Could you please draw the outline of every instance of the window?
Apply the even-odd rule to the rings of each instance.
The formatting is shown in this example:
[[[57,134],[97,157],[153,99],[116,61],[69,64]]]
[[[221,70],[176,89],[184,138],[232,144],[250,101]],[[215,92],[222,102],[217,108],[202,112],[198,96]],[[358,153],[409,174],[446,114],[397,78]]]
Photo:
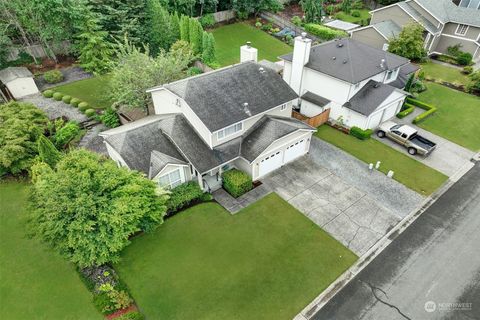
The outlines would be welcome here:
[[[240,131],[244,128],[243,127],[242,123],[238,123],[227,127],[217,132],[217,139],[219,140],[223,139]]]
[[[469,27],[468,25],[461,24],[460,23],[457,27],[455,34],[465,36],[467,32]]]
[[[389,70],[387,73],[387,75],[386,80],[390,80],[391,79],[394,72],[394,71]]]
[[[176,169],[176,170],[164,175],[159,178],[159,185],[166,188],[170,189],[174,188],[182,183],[182,181],[180,169]]]
[[[282,104],[280,108],[281,111],[285,110],[287,108],[287,104]]]

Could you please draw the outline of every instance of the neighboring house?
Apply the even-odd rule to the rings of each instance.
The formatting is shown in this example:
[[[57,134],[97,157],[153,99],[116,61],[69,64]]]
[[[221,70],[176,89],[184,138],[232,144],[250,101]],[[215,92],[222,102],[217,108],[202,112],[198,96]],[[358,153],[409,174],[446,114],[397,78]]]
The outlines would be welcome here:
[[[429,54],[447,54],[449,47],[461,44],[461,50],[472,54],[474,60],[480,59],[480,13],[479,8],[480,0],[461,0],[458,6],[450,0],[407,0],[371,11],[372,16],[370,25],[356,30],[351,31],[352,38],[366,43],[377,48],[387,50],[389,41],[398,35],[403,28],[409,23],[416,22],[423,26],[424,30],[424,47]]]
[[[291,118],[292,104],[298,97],[276,72],[253,61],[247,61],[242,63],[147,90],[151,93],[156,114],[101,133],[104,139],[110,157],[120,165],[142,172],[161,185],[170,188],[191,180],[196,180],[205,191],[213,191],[221,186],[221,175],[224,170],[235,167],[247,172],[255,180],[307,153],[309,149],[311,136],[315,130],[301,121]]]
[[[28,69],[24,67],[9,67],[0,71],[0,81],[5,87],[8,91],[6,93],[7,98],[10,94],[12,98],[17,99],[21,98],[28,95],[34,94],[39,92],[39,91],[34,81],[32,73]]]
[[[407,95],[402,89],[405,84],[399,76],[405,73],[415,72],[417,68],[412,66],[407,59],[369,46],[363,43],[347,38],[324,43],[314,46],[310,46],[312,41],[303,34],[295,39],[294,53],[279,57],[284,60],[285,65],[283,78],[301,98],[295,104],[300,113],[308,117],[313,117],[330,109],[329,117],[349,127],[356,126],[364,129],[377,127],[383,122],[395,116],[400,110]]]

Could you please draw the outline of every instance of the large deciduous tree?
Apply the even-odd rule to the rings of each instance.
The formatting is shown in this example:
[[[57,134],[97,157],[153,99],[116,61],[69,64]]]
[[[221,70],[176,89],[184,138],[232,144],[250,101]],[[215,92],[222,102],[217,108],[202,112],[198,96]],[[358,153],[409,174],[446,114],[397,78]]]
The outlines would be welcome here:
[[[405,26],[397,38],[391,40],[389,44],[389,52],[393,53],[412,60],[418,61],[423,59],[427,54],[424,48],[424,42],[423,35],[424,29],[420,24],[416,23],[412,23]]]
[[[33,105],[29,103],[15,102],[11,102],[0,106],[0,174],[5,173],[17,174],[29,170],[34,160],[38,153],[37,140],[44,132],[48,119],[44,112]]]
[[[279,11],[282,7],[281,3],[277,0],[232,0],[232,9],[237,12],[237,15],[241,18],[247,18],[249,15],[254,14],[256,15],[262,11]]]
[[[119,167],[112,161],[80,148],[65,155],[57,164],[56,169],[52,169],[44,163],[35,164],[32,168],[32,177],[33,185],[30,200],[29,228],[32,234],[51,246],[70,261],[82,267],[95,266],[118,261],[121,250],[129,244],[129,237],[140,231],[150,231],[163,222],[166,197],[159,194],[159,190],[155,183],[143,177],[140,173]]]

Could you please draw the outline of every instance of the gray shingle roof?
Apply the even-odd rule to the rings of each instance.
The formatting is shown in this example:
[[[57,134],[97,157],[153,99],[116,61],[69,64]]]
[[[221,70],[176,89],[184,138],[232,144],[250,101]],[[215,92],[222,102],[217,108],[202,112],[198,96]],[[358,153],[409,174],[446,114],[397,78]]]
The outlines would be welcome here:
[[[470,8],[460,7],[456,5],[450,0],[414,0],[422,6],[428,11],[432,13],[436,18],[440,19],[442,23],[454,22],[476,26],[480,27],[480,12],[476,9]]]
[[[151,179],[159,174],[163,168],[169,164],[181,164],[185,165],[188,164],[187,162],[170,156],[154,149],[151,153],[151,157],[150,162],[151,166],[149,176]]]
[[[315,104],[316,105],[321,107],[325,106],[331,102],[331,100],[329,100],[312,92],[308,91],[306,93],[301,96],[302,100],[305,100]]]
[[[429,32],[433,34],[438,33],[439,29],[425,17],[419,12],[409,4],[406,2],[400,2],[396,4],[416,20],[422,24]]]
[[[380,65],[383,58],[387,69],[392,70],[408,63],[409,60],[393,54],[370,46],[361,42],[348,38],[336,40],[320,44],[311,48],[309,61],[305,66],[309,68],[353,84],[360,82],[384,71],[386,71]],[[280,57],[288,61],[292,61],[293,53]]]
[[[388,84],[385,84],[370,80],[347,102],[343,106],[359,113],[363,115],[368,116],[373,113],[381,103],[393,93],[393,92],[398,89]]]
[[[396,24],[396,23],[391,20],[388,20],[377,23],[372,25],[386,38],[389,39],[398,37],[398,36],[402,30],[402,28]]]
[[[298,97],[285,81],[274,71],[254,62],[246,62],[219,70],[167,84],[164,87],[184,99],[209,130],[213,132],[290,101]],[[248,103],[248,111],[244,109],[243,103]]]
[[[18,78],[33,77],[32,73],[26,68],[24,67],[9,67],[0,71],[0,81],[4,83],[5,84],[13,80]]]
[[[417,65],[412,63],[409,63],[401,68],[399,72],[398,76],[396,80],[390,83],[390,85],[395,87],[399,89],[404,89],[407,82],[411,74],[415,72],[421,68]]]

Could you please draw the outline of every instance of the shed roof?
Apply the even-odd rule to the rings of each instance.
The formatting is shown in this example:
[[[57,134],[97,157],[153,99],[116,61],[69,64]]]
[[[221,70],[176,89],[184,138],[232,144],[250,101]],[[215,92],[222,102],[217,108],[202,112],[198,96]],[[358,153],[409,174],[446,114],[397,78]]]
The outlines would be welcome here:
[[[32,73],[26,68],[24,67],[9,67],[0,71],[0,81],[4,83],[5,84],[9,82],[18,78],[22,78],[33,77]]]

